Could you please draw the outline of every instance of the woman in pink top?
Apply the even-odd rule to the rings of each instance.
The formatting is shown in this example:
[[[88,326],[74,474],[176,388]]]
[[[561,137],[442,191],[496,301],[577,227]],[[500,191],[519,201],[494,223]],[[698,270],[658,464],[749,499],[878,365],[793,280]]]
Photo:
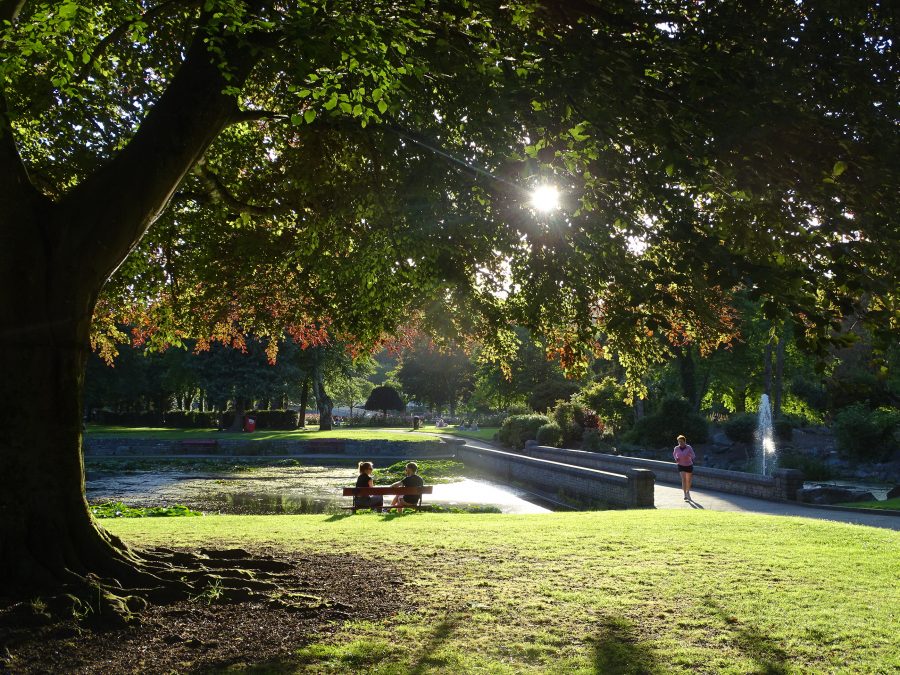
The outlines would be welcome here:
[[[684,501],[691,501],[690,491],[695,454],[691,446],[686,443],[686,437],[682,435],[677,436],[678,446],[674,447],[673,456],[677,464],[684,493]]]

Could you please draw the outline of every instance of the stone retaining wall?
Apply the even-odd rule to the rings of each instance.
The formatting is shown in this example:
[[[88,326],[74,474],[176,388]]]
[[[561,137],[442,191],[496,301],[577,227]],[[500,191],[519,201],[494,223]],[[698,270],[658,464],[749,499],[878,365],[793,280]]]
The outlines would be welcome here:
[[[776,469],[771,477],[732,471],[694,466],[693,487],[765,499],[797,501],[797,492],[803,487],[803,473],[793,469]],[[541,446],[529,446],[523,451],[527,456],[605,471],[622,471],[641,468],[653,471],[657,481],[668,484],[681,485],[677,466],[671,462]]]
[[[328,439],[294,440],[283,439],[265,440],[224,439],[169,440],[117,437],[85,437],[83,444],[85,456],[91,457],[112,456],[202,455],[219,456],[276,456],[313,454],[320,455],[341,455],[355,459],[364,460],[376,457],[411,458],[451,456],[456,446],[439,441],[400,441]],[[215,444],[203,445],[195,442],[202,440],[214,440]]]
[[[457,458],[467,466],[478,467],[505,481],[521,483],[565,500],[597,505],[652,508],[654,504],[654,476],[652,471],[639,468],[615,472],[583,467],[551,460],[525,456],[515,453],[460,445],[457,449]]]

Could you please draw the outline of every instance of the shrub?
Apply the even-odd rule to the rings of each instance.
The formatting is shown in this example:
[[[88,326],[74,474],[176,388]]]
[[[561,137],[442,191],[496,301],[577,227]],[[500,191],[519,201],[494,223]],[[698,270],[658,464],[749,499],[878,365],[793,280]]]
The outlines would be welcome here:
[[[597,413],[589,409],[585,409],[583,412],[584,420],[583,424],[585,431],[590,430],[601,430],[605,427]]]
[[[164,423],[164,417],[162,413],[153,411],[147,412],[116,412],[104,410],[96,411],[95,419],[99,424],[116,426],[135,427],[161,427]]]
[[[299,413],[288,410],[260,410],[258,411],[249,411],[246,414],[256,420],[256,429],[287,430],[293,430],[297,428],[299,421]]]
[[[553,417],[562,434],[562,442],[567,447],[581,439],[584,429],[584,411],[579,404],[570,402],[559,401],[553,411]]]
[[[679,398],[668,398],[663,401],[658,411],[641,419],[635,424],[634,428],[625,435],[625,440],[657,447],[675,444],[677,435],[684,434],[687,438],[689,443],[701,443],[707,440],[708,434],[708,427],[705,419],[693,411],[689,402]]]
[[[724,430],[727,437],[734,442],[739,442],[750,443],[754,441],[754,436],[757,424],[757,415],[750,413],[742,413],[730,417],[724,426]]]
[[[590,452],[608,452],[610,448],[609,444],[604,441],[601,432],[597,429],[586,429],[583,435],[581,443],[581,449]]]
[[[507,411],[507,416],[522,415],[528,415],[533,413],[533,410],[527,406],[523,404],[516,404],[509,407]]]
[[[538,429],[551,421],[545,415],[531,414],[529,415],[512,415],[506,418],[498,433],[498,440],[505,445],[518,449],[524,448],[525,440],[536,439]]]
[[[386,416],[380,415],[373,415],[367,419],[368,426],[375,427],[395,427],[412,426],[411,418],[400,415],[390,415]]]
[[[212,412],[205,412],[190,410],[184,411],[174,410],[166,412],[165,417],[165,426],[175,428],[215,428],[218,424],[218,413]]]
[[[536,439],[539,445],[557,447],[562,447],[563,439],[563,433],[559,425],[554,422],[550,422],[538,428],[536,435]]]
[[[822,460],[818,458],[805,455],[785,452],[778,455],[777,460],[778,467],[784,468],[797,469],[802,471],[806,480],[828,480],[834,477],[832,469]]]
[[[886,407],[873,411],[861,404],[855,404],[844,409],[836,416],[834,426],[838,452],[842,457],[854,461],[882,461],[888,458],[896,447],[895,432],[900,426],[900,410]]]
[[[792,435],[794,424],[790,418],[782,416],[775,419],[773,423],[773,428],[776,438],[782,441],[788,442],[792,440]]]
[[[607,427],[611,429],[613,433],[618,433],[627,429],[633,424],[634,417],[632,407],[623,400],[628,397],[626,389],[613,378],[608,377],[601,381],[590,384],[573,397],[573,400],[579,403],[584,407],[594,411]]]

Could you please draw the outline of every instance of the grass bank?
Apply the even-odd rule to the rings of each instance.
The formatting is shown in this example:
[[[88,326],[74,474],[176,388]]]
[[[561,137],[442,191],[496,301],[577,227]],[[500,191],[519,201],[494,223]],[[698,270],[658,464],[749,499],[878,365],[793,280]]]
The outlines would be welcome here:
[[[339,626],[334,634],[297,649],[293,657],[277,663],[257,664],[261,672],[372,673],[682,673],[895,672],[900,665],[896,635],[900,602],[900,534],[886,530],[812,520],[702,511],[627,511],[538,515],[276,516],[242,516],[104,521],[104,526],[135,544],[178,546],[256,546],[299,551],[341,553],[365,559],[409,560],[407,593],[412,593],[421,607],[388,624],[356,621]],[[361,588],[360,601],[380,602]]]
[[[852,502],[853,503],[841,503],[840,506],[848,507],[874,509],[879,510],[887,510],[900,511],[900,498],[894,498],[880,501]]]
[[[489,427],[481,429],[477,431],[466,431],[460,430],[455,427],[437,428],[430,425],[418,430],[417,433],[430,434],[444,434],[466,438],[471,438],[486,441],[493,441],[495,435],[499,429],[498,427]]]
[[[214,429],[180,429],[145,427],[127,427],[100,425],[88,425],[84,434],[88,437],[100,437],[105,436],[155,439],[166,440],[237,439],[249,441],[284,440],[317,440],[321,439],[406,441],[410,442],[433,441],[438,437],[431,434],[412,433],[406,428],[337,428],[330,431],[319,431],[315,428],[301,429],[289,431],[269,430],[261,430],[253,432],[221,432]]]

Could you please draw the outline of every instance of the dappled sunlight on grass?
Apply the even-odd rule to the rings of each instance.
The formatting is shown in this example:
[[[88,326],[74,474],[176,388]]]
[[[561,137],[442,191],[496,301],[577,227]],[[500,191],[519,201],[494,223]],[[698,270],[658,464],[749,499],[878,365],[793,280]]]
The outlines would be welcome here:
[[[399,544],[410,561],[410,584],[399,591],[412,595],[420,609],[383,624],[353,623],[299,651],[300,669],[333,674],[355,670],[375,673],[446,672],[536,673],[765,672],[882,672],[898,659],[894,641],[900,593],[896,581],[900,560],[900,534],[893,531],[805,519],[694,511],[679,512],[617,511],[536,515],[464,515],[422,514],[390,519],[372,514],[339,519],[319,517],[224,517],[147,521],[110,521],[110,529],[135,543],[197,546],[214,541],[219,545],[254,545],[294,550],[340,552],[377,561],[394,559]]]

